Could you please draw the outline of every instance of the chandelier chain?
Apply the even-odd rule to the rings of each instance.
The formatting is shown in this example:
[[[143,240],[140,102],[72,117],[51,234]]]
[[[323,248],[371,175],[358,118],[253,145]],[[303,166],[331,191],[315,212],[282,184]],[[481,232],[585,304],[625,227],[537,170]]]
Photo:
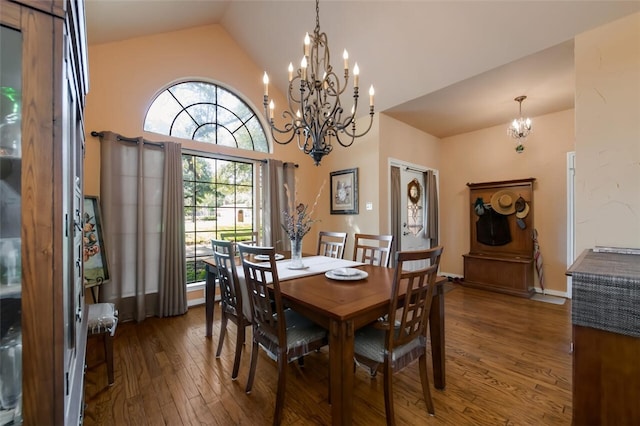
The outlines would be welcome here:
[[[316,0],[316,26],[314,32],[317,34],[319,34],[320,30],[319,17],[319,0]]]

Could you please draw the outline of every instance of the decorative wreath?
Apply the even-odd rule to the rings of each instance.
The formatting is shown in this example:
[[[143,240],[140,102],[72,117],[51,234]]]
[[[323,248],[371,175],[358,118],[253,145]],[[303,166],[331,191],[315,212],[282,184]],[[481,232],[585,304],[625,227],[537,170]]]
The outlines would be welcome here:
[[[417,179],[413,179],[408,185],[408,189],[407,194],[409,199],[413,204],[417,204],[420,199],[421,195],[420,185]],[[412,195],[412,189],[414,189],[415,187],[415,191],[416,195]]]

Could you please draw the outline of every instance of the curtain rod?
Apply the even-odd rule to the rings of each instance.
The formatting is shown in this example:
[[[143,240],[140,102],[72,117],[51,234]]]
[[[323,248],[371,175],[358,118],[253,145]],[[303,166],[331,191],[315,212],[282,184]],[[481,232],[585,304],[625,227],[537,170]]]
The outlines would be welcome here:
[[[221,160],[225,160],[257,163],[265,163],[268,161],[265,159],[254,159],[250,158],[231,155],[227,154],[213,153],[206,151],[200,151],[192,149],[184,148],[183,147],[182,152],[187,154],[194,155],[202,157],[219,159]]]
[[[227,158],[231,159],[246,160],[250,160],[257,161],[262,163],[266,163],[267,159],[257,160],[249,159],[243,157],[223,154],[215,155],[223,159]],[[116,136],[118,140],[127,142],[138,143],[138,138],[128,138],[120,136]],[[103,137],[103,132],[92,131],[90,136],[97,137]],[[163,144],[146,141],[143,143],[156,146],[163,147]],[[297,168],[300,166],[296,163],[293,163],[294,167]],[[190,152],[194,150],[187,150],[185,151]]]
[[[409,167],[410,166],[405,166],[405,171],[408,171],[409,170],[421,173],[423,173],[426,171],[422,170],[421,170]]]
[[[117,135],[117,140],[122,141],[134,143],[138,143],[139,142],[138,138],[128,138],[121,136]],[[165,146],[161,143],[157,143],[143,140],[143,143],[149,145],[160,147],[164,147]],[[92,131],[90,136],[97,137],[102,137],[104,134],[101,132]]]

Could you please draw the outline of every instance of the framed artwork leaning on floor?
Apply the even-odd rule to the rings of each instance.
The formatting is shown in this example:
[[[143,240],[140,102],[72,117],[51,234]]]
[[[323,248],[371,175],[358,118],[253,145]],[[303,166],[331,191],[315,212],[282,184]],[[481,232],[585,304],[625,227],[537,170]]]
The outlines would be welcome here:
[[[90,287],[109,281],[110,277],[102,230],[102,216],[98,197],[94,196],[84,196],[84,214],[82,223],[83,243],[84,278],[85,286]]]
[[[358,168],[349,169],[332,172],[330,174],[330,214],[358,214]]]

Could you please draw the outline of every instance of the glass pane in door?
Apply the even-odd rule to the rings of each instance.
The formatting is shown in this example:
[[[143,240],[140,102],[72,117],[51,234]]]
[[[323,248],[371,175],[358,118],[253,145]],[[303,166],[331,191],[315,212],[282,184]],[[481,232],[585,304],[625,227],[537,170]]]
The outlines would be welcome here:
[[[13,420],[14,424],[21,423],[22,373],[21,293],[21,113],[21,86],[22,40],[20,32],[0,25],[0,222],[0,408],[1,425]]]

